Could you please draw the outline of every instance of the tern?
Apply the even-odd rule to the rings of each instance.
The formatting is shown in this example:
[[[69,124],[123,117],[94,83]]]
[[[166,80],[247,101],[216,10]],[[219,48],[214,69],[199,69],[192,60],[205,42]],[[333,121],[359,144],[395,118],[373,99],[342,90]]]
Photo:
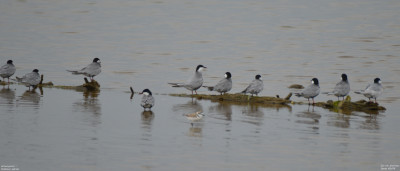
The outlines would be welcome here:
[[[315,104],[314,99],[315,97],[319,95],[320,91],[319,82],[317,78],[313,78],[311,81],[312,84],[311,84],[307,87],[300,93],[296,93],[294,94],[298,97],[303,97],[308,99],[309,105],[310,103],[309,99],[312,98],[313,104]]]
[[[28,87],[30,91],[30,87],[36,88],[36,86],[40,83],[41,79],[40,75],[39,74],[39,70],[37,69],[35,69],[30,73],[25,74],[22,78],[20,78],[16,77],[18,82],[20,82],[24,84]]]
[[[263,82],[261,78],[261,75],[256,75],[254,80],[250,83],[246,89],[241,92],[242,93],[247,94],[245,93],[249,93],[253,96],[255,93],[256,97],[263,89]]]
[[[151,91],[149,89],[145,89],[139,94],[143,94],[141,101],[141,105],[144,109],[144,110],[148,109],[151,110],[151,109],[154,105],[155,101],[154,96],[153,98]]]
[[[331,92],[326,92],[323,94],[334,95],[338,97],[338,102],[340,97],[343,97],[343,101],[344,99],[344,98],[350,91],[350,86],[347,75],[343,73],[341,76],[341,81],[336,84],[333,91]]]
[[[207,68],[206,67],[202,65],[198,65],[196,68],[194,75],[187,81],[184,83],[167,83],[173,86],[171,87],[183,87],[191,91],[193,96],[193,90],[197,95],[197,90],[202,86],[203,82],[202,71],[205,71],[203,70]]]
[[[92,63],[91,63],[85,67],[80,70],[68,70],[66,71],[70,72],[75,75],[84,75],[91,78],[92,82],[94,77],[101,73],[101,63],[99,58],[94,58]]]
[[[8,60],[6,64],[0,67],[0,76],[3,78],[4,83],[5,81],[4,79],[7,78],[8,79],[8,83],[10,83],[9,80],[10,77],[15,73],[16,69],[16,67],[14,65],[12,60]]]
[[[208,88],[209,91],[216,91],[220,93],[222,96],[222,94],[227,92],[231,90],[232,88],[232,81],[231,76],[232,76],[230,72],[226,72],[223,79],[222,79],[214,86],[202,86]]]
[[[364,90],[356,91],[354,92],[358,94],[362,94],[369,99],[370,102],[371,98],[375,99],[375,103],[376,103],[376,99],[381,95],[383,91],[383,87],[381,83],[381,79],[379,78],[375,78],[373,84],[369,84]]]

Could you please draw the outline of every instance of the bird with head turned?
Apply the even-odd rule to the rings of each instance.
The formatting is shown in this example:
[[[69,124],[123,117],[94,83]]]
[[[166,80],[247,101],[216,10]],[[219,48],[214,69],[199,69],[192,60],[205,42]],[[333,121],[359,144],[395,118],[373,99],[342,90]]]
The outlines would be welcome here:
[[[300,93],[296,93],[294,94],[298,97],[302,97],[307,98],[307,99],[310,105],[310,97],[312,100],[312,104],[315,104],[314,98],[319,95],[320,91],[319,82],[317,78],[313,78],[311,81],[311,84],[307,87],[301,92]]]

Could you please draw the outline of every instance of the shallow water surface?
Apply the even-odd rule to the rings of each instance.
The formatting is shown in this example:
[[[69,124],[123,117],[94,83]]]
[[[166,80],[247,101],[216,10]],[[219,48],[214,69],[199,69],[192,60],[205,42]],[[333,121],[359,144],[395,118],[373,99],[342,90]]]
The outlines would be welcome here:
[[[13,78],[38,68],[45,82],[51,81],[57,85],[79,85],[83,83],[83,76],[72,75],[64,70],[82,68],[91,62],[95,56],[102,60],[102,73],[94,78],[101,84],[101,92],[87,92],[50,88],[29,92],[25,86],[14,84],[0,88],[0,166],[27,170],[245,170],[384,170],[387,164],[400,165],[399,115],[400,83],[399,79],[400,49],[400,1],[323,1],[316,3],[308,0],[294,1],[146,1],[74,1],[12,0],[0,2],[0,61],[2,65],[11,58],[18,69]],[[268,106],[211,101],[169,96],[170,93],[190,93],[187,89],[170,87],[167,82],[183,82],[189,78],[198,64],[207,65],[207,70],[203,73],[205,85],[215,85],[227,71],[232,73],[233,85],[232,94],[243,90],[256,74],[261,74],[265,85],[261,96],[284,96],[295,91],[286,88],[292,84],[308,85],[313,77],[319,78],[322,92],[331,91],[342,73],[347,73],[353,91],[362,89],[376,77],[381,77],[385,91],[377,101],[388,109],[372,114],[357,112],[343,114],[308,105]],[[151,112],[143,110],[139,105],[141,96],[137,94],[131,100],[129,90],[130,85],[138,92],[148,87],[153,93],[157,103]],[[183,115],[202,110],[206,117],[192,125]],[[335,100],[337,98],[320,94],[315,101]],[[351,91],[352,100],[366,99]],[[215,94],[202,88],[197,93]],[[292,96],[292,100],[306,102],[306,100]]]
[[[139,105],[140,97],[136,95],[131,101],[129,93],[114,91],[102,90],[99,94],[46,88],[42,92],[27,92],[19,85],[9,89],[2,89],[2,109],[12,108],[8,112],[1,115],[1,141],[2,151],[1,156],[2,162],[17,165],[20,169],[35,170],[79,170],[83,169],[106,170],[117,168],[124,170],[160,169],[195,170],[199,169],[240,170],[248,168],[260,169],[295,170],[317,170],[321,168],[378,168],[383,161],[396,162],[399,157],[397,151],[397,133],[389,127],[395,127],[398,117],[387,115],[390,111],[376,115],[357,113],[350,115],[337,114],[321,108],[304,105],[297,105],[286,108],[266,107],[248,104],[240,105],[228,103],[213,103],[209,101],[155,94],[156,105],[152,111],[143,111]],[[192,125],[182,114],[200,110],[205,112],[204,119]]]

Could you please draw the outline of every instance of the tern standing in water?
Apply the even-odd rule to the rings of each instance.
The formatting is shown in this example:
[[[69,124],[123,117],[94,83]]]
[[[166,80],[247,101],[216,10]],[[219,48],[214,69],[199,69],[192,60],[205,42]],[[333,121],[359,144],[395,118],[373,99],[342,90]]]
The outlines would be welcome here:
[[[222,96],[222,94],[227,92],[231,90],[232,88],[232,81],[231,76],[232,76],[230,72],[226,72],[223,79],[218,82],[215,86],[203,86],[207,88],[208,88],[209,91],[215,91],[219,92]]]
[[[247,94],[245,93],[250,93],[252,97],[255,93],[256,97],[263,89],[263,82],[261,78],[261,75],[256,75],[254,80],[250,83],[246,89],[241,92],[242,93]]]
[[[40,83],[41,79],[40,75],[39,74],[39,70],[37,69],[35,69],[30,73],[25,74],[22,78],[18,78],[17,76],[17,81],[22,83],[26,85],[29,89],[30,90],[30,87],[36,88],[36,86]]]
[[[4,82],[6,81],[4,79],[7,78],[8,79],[8,83],[10,83],[9,78],[15,73],[16,69],[16,67],[14,65],[12,60],[8,60],[6,64],[1,67],[0,68],[0,76],[3,78]]]
[[[101,63],[99,58],[94,58],[92,63],[85,67],[80,70],[68,70],[66,71],[70,72],[75,75],[84,75],[91,78],[92,82],[94,77],[101,73]]]
[[[139,94],[142,94],[143,95],[141,101],[141,105],[144,109],[144,110],[148,109],[151,110],[151,109],[154,105],[155,104],[155,100],[153,96],[152,97],[152,93],[149,89],[145,89]]]
[[[341,81],[336,84],[333,91],[331,92],[327,92],[323,94],[334,95],[337,97],[338,97],[338,102],[340,97],[343,97],[343,101],[344,99],[344,98],[350,91],[350,86],[347,75],[343,73],[341,76]]]
[[[313,78],[311,81],[311,84],[300,93],[298,93],[294,94],[298,97],[303,97],[308,99],[309,105],[310,103],[309,99],[312,98],[313,103],[311,104],[315,104],[314,99],[315,97],[319,95],[320,91],[319,82],[317,78]]]
[[[379,78],[375,78],[373,84],[369,84],[364,90],[357,91],[354,93],[361,94],[362,94],[369,99],[370,102],[371,98],[375,99],[375,103],[377,103],[376,99],[383,93],[383,87],[381,83],[381,79]]]
[[[173,86],[171,87],[183,87],[191,91],[193,96],[193,90],[197,95],[197,90],[202,86],[203,82],[202,71],[203,71],[207,68],[206,67],[202,65],[198,65],[196,68],[194,75],[187,81],[184,83],[167,83]]]

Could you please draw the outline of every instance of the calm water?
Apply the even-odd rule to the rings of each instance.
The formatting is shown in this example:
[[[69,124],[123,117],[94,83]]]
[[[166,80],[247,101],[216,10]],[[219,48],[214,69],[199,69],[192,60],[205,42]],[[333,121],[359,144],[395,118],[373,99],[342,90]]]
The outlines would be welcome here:
[[[374,1],[370,0],[330,1],[291,0],[287,1],[155,1],[55,1],[33,0],[9,0],[0,2],[0,64],[4,64],[8,59],[12,59],[17,67],[16,76],[21,76],[37,67],[45,77],[45,82],[50,81],[57,85],[81,85],[84,77],[68,74],[65,69],[78,69],[89,64],[95,56],[101,59],[103,72],[95,78],[102,86],[98,93],[46,88],[42,91],[26,92],[27,88],[21,85],[0,86],[0,164],[5,171],[7,167],[22,170],[241,170],[385,170],[386,164],[400,165],[399,107],[400,23],[400,1]],[[386,90],[377,101],[388,109],[376,115],[357,112],[347,115],[332,112],[321,108],[304,105],[296,105],[279,108],[275,107],[216,103],[188,98],[170,97],[168,93],[189,93],[188,90],[169,87],[166,82],[183,82],[191,75],[198,63],[209,67],[204,73],[205,85],[212,85],[219,81],[228,70],[232,73],[234,85],[231,92],[239,92],[258,74],[262,75],[265,86],[261,96],[285,96],[291,91],[286,87],[295,83],[307,85],[312,77],[318,77],[322,91],[331,91],[343,72],[348,74],[352,90],[362,89],[376,77],[380,77]],[[138,92],[147,87],[155,93],[156,105],[151,112],[144,112],[138,103],[141,97],[136,94],[131,101],[129,92],[130,85]],[[181,115],[200,110],[205,112],[204,120],[192,125]],[[336,98],[319,95],[315,101],[324,101]],[[353,100],[364,99],[360,96],[350,93]],[[209,93],[203,88],[198,93]],[[297,102],[306,100],[294,97]]]

